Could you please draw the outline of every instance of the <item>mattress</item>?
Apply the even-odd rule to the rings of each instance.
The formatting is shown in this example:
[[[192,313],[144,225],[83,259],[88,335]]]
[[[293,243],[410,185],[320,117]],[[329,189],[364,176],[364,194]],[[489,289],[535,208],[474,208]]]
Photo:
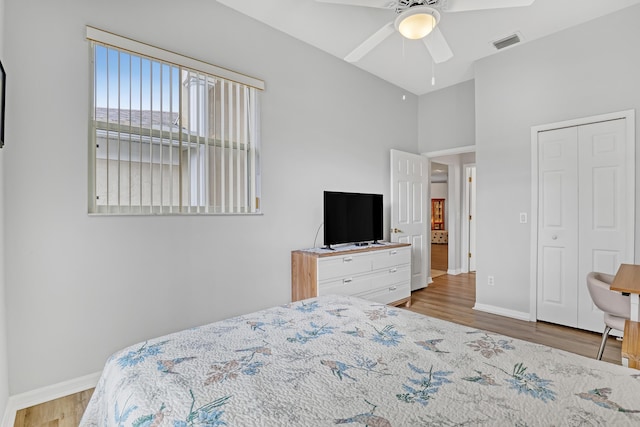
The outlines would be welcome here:
[[[342,424],[365,425],[374,427],[436,425],[640,425],[640,371],[576,355],[571,353],[456,324],[353,297],[325,296],[280,306],[152,339],[123,349],[108,359],[80,426],[326,426]]]

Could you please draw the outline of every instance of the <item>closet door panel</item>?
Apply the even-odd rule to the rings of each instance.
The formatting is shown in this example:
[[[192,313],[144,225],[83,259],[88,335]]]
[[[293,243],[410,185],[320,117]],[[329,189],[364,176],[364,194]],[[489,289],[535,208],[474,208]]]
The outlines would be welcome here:
[[[629,238],[634,238],[626,229],[628,204],[633,202],[626,199],[625,195],[627,191],[626,148],[626,121],[622,119],[578,126],[579,152],[579,236],[580,242],[579,277],[584,279],[578,285],[578,328],[601,332],[603,325],[602,313],[594,307],[586,286],[585,276],[591,271],[598,271],[610,274],[615,274],[621,262],[627,258],[626,250]]]
[[[574,127],[538,133],[539,195],[538,230],[537,319],[570,326],[577,326],[577,290],[575,285],[577,281],[578,249],[578,230],[576,219],[578,214],[577,187],[578,174],[577,169],[577,131]]]

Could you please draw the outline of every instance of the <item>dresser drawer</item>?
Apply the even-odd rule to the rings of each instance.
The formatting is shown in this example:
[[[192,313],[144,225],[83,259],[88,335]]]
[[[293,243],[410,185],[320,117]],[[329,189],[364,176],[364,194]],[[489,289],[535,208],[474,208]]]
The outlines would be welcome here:
[[[411,259],[411,247],[406,247],[404,248],[393,249],[386,251],[372,254],[372,269],[374,270],[407,264],[409,264]]]
[[[410,265],[405,264],[401,266],[395,266],[389,267],[378,272],[372,278],[371,286],[370,290],[374,290],[381,289],[394,284],[410,281],[411,273]]]
[[[373,282],[375,278],[375,275],[367,274],[369,275],[354,276],[350,276],[321,283],[318,287],[318,295],[327,295],[331,294],[348,295],[353,295],[359,293],[370,291],[374,286]]]
[[[346,255],[340,256],[335,256],[320,258],[318,260],[318,281],[323,281],[329,279],[354,275],[356,274],[370,272],[372,269],[372,258],[370,254],[364,254]]]
[[[392,267],[370,273],[343,277],[322,282],[318,286],[318,295],[325,295],[330,294],[351,295],[358,294],[364,292],[369,292],[381,289],[385,289],[398,283],[410,281],[410,265],[406,265],[399,267]]]
[[[410,284],[408,281],[403,283],[391,285],[383,289],[379,289],[375,291],[364,292],[354,296],[381,303],[386,304],[407,298],[411,295]]]

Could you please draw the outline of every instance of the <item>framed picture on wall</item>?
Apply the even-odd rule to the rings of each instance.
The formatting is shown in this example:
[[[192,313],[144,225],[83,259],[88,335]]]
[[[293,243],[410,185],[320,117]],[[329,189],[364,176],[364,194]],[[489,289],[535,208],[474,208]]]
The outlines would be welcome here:
[[[0,61],[0,101],[1,105],[0,116],[0,148],[4,147],[5,136],[4,138],[5,130],[5,105],[6,83],[6,76],[5,69]]]

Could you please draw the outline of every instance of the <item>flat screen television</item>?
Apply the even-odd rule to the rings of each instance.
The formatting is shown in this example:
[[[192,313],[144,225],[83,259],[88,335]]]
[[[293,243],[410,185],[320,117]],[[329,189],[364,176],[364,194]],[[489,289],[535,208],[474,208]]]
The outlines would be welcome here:
[[[324,241],[326,249],[331,249],[331,245],[346,243],[361,244],[366,241],[376,243],[383,238],[383,196],[379,194],[370,194],[324,191]]]

